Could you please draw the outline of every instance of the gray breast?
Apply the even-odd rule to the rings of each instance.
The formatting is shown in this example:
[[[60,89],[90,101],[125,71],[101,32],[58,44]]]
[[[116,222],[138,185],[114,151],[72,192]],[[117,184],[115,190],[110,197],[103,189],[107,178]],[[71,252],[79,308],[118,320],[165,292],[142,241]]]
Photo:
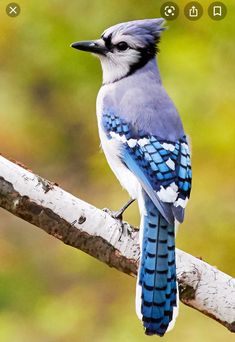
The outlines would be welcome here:
[[[149,135],[153,135],[169,141],[175,141],[184,135],[184,132],[181,120],[177,111],[172,101],[166,92],[159,79],[151,70],[137,72],[117,82],[113,88],[107,93],[104,99],[104,110],[112,110],[117,115],[127,122],[131,126],[133,134],[137,136]]]

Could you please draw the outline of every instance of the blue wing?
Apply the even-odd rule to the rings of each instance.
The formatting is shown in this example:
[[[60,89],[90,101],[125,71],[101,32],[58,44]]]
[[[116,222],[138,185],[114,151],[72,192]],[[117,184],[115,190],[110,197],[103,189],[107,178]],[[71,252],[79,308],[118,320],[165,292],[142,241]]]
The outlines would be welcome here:
[[[176,141],[167,141],[156,136],[144,134],[135,135],[129,125],[113,113],[103,113],[102,123],[109,139],[118,139],[123,142],[121,154],[122,161],[136,176],[139,180],[142,186],[153,202],[161,213],[169,223],[174,223],[175,218],[181,223],[184,218],[184,209],[190,195],[192,174],[191,169],[190,154],[186,136],[183,136]]]

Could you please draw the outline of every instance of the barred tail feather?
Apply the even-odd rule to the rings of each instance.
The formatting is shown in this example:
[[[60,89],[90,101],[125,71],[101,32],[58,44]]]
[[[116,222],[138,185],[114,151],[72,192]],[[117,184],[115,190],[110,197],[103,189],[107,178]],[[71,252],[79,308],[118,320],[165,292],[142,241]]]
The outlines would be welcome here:
[[[177,316],[178,296],[176,277],[175,252],[175,236],[174,225],[169,224],[161,214],[147,195],[145,195],[145,211],[142,217],[141,224],[142,235],[141,252],[141,257],[137,283],[136,302],[136,309],[138,317],[142,319],[146,335],[152,335],[156,334],[162,336],[174,326],[174,322]]]

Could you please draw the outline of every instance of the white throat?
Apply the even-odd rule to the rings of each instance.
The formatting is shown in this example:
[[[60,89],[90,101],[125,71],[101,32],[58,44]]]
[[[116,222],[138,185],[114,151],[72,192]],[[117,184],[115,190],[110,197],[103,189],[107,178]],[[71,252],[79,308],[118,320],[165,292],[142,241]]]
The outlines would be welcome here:
[[[103,74],[103,84],[113,83],[114,82],[124,77],[129,73],[131,66],[132,65],[138,62],[139,58],[139,52],[137,51],[133,51],[132,53],[128,55],[128,54],[116,56],[114,54],[110,53],[109,52],[107,56],[103,56],[101,55],[99,56],[101,63]]]

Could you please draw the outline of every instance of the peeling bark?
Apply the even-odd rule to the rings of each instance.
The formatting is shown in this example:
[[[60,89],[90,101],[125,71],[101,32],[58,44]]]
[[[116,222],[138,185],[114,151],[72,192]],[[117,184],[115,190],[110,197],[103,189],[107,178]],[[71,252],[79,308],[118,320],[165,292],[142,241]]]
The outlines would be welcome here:
[[[55,184],[48,181],[34,174],[25,168],[0,156],[0,206],[13,214],[42,229],[66,244],[81,250],[112,267],[130,275],[136,276],[139,258],[139,252],[138,233],[128,223],[115,220],[107,213],[77,198],[63,190]],[[179,286],[181,302],[214,319],[228,328],[231,332],[235,332],[235,279],[216,269],[203,261],[177,249],[176,253],[177,259],[177,278]],[[131,234],[123,234],[123,231],[129,231]],[[127,229],[123,229],[123,223]]]

